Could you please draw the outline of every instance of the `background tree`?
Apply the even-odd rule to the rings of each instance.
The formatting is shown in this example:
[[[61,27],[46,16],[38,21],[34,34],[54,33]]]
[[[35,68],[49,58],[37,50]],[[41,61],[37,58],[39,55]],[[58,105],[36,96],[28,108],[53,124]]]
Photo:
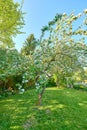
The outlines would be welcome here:
[[[20,31],[19,31],[22,27],[24,25],[23,14],[21,10],[22,6],[22,5],[20,6],[16,1],[16,3],[12,0],[5,0],[7,1],[3,0],[0,0],[0,46],[4,48],[9,47],[15,46],[14,45],[14,43],[12,37],[15,36],[17,36],[15,35],[22,32]]]
[[[37,45],[37,42],[35,37],[34,34],[30,34],[24,43],[24,44],[21,50],[21,53],[25,55],[30,55],[35,49]]]

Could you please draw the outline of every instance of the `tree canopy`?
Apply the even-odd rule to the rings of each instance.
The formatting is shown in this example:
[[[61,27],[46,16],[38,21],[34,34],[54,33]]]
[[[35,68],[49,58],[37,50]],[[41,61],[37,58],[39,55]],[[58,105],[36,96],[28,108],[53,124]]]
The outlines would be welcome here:
[[[12,37],[19,33],[21,33],[20,30],[23,25],[24,25],[23,14],[21,8],[23,6],[19,5],[16,1],[16,3],[12,0],[0,0],[0,46],[5,47],[3,48],[7,47],[11,47],[15,45],[14,44]]]

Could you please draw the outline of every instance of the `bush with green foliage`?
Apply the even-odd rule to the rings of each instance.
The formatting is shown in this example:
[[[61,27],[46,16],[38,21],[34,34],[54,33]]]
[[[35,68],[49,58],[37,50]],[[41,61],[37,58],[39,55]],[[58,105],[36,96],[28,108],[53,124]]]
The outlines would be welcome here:
[[[87,91],[87,84],[83,83],[74,83],[74,86],[73,87],[78,90],[80,90]]]

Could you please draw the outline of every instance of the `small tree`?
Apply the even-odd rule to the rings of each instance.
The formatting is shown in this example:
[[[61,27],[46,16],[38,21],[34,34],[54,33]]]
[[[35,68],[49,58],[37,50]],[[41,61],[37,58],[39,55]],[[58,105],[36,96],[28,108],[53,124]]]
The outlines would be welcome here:
[[[65,81],[67,78],[65,77],[70,77],[72,78],[75,72],[84,68],[87,60],[85,52],[86,54],[87,47],[85,43],[87,34],[86,28],[87,22],[86,24],[87,18],[86,19],[87,11],[87,10],[84,10],[83,13],[76,15],[73,13],[72,13],[69,15],[65,14],[65,13],[61,15],[62,14],[57,14],[53,20],[54,21],[49,22],[48,25],[43,27],[42,30],[42,34],[40,38],[40,43],[33,55],[35,59],[35,64],[39,67],[37,68],[41,68],[37,74],[39,75],[38,78],[41,75],[45,74],[45,77],[49,77],[49,75],[51,76],[54,74],[58,75],[57,76],[57,81],[65,78]],[[38,97],[38,102],[40,103],[39,99],[43,98],[42,97],[42,93],[44,92],[45,88],[46,85],[42,85],[42,87],[38,87],[40,86],[38,85],[37,89],[42,88],[39,96]],[[82,18],[82,23],[78,25],[78,26],[74,27],[75,22],[79,20],[79,19],[81,20]],[[66,80],[66,84],[67,86],[67,82]],[[45,39],[44,36],[44,34],[45,35]],[[46,34],[47,31],[47,36]],[[38,79],[39,81],[39,78]]]

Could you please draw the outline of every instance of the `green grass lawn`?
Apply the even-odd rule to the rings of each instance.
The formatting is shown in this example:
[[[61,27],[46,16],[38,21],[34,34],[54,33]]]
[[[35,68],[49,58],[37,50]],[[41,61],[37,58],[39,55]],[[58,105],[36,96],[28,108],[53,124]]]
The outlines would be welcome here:
[[[23,94],[21,95],[16,95],[1,99],[0,100],[0,130],[87,130],[87,92],[64,88],[60,89],[56,88],[47,88],[44,94],[43,98],[43,102],[42,106],[39,107],[35,106],[35,103],[37,99],[37,95],[35,90],[29,90]]]

